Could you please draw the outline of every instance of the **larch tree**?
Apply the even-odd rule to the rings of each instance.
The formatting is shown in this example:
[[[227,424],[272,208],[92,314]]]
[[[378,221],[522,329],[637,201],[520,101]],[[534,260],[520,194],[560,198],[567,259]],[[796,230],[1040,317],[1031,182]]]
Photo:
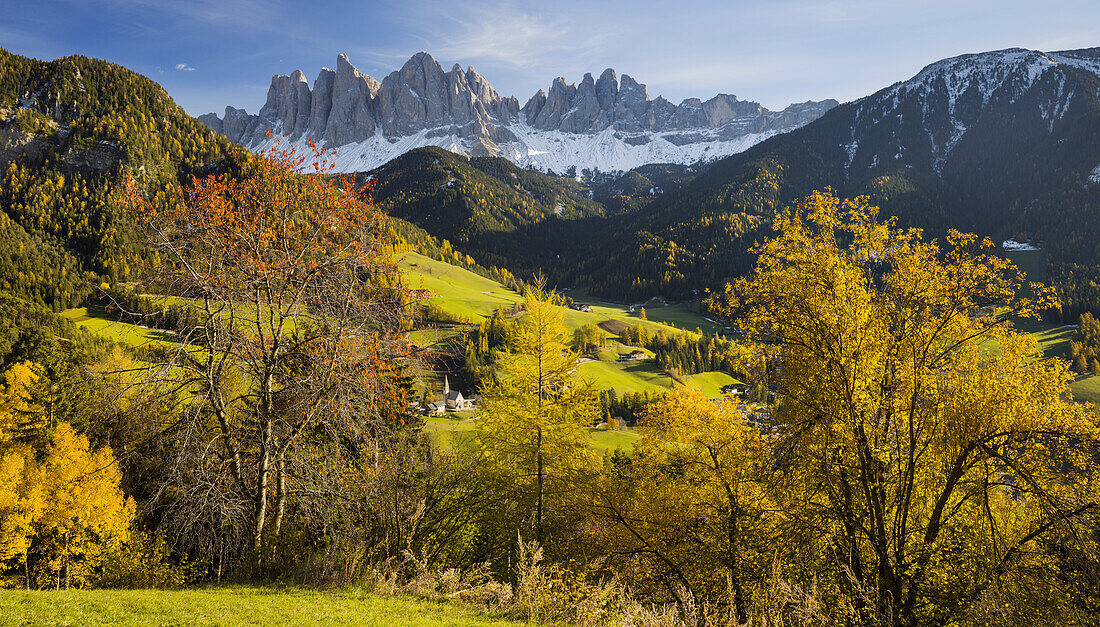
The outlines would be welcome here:
[[[220,552],[227,541],[252,552],[254,566],[262,568],[281,533],[290,506],[326,525],[335,518],[326,508],[349,502],[357,484],[347,473],[378,463],[387,435],[401,427],[408,410],[402,378],[410,356],[401,334],[407,313],[407,296],[387,250],[384,216],[370,201],[368,191],[327,175],[333,166],[322,149],[305,156],[276,145],[244,165],[240,175],[194,179],[183,202],[159,205],[146,199],[139,185],[130,179],[127,187],[132,216],[154,255],[139,275],[146,288],[161,294],[166,307],[189,309],[183,319],[196,320],[151,370],[166,393],[179,395],[184,418],[165,428],[178,443],[169,479],[160,496],[179,537],[210,543],[203,551]]]
[[[589,454],[584,442],[586,430],[598,413],[592,389],[578,374],[579,355],[569,347],[570,338],[564,328],[564,309],[560,296],[547,292],[540,281],[525,292],[525,311],[506,350],[497,360],[492,379],[482,388],[477,433],[481,453],[491,465],[498,468],[515,482],[531,506],[535,539],[540,543],[545,542],[546,500],[569,489],[571,479],[589,464]]]
[[[920,230],[899,228],[892,219],[881,223],[865,198],[843,201],[828,193],[815,193],[774,221],[775,236],[757,247],[759,259],[754,273],[736,288],[749,338],[776,346],[773,368],[779,399],[777,419],[786,434],[776,451],[776,495],[791,521],[788,537],[804,539],[859,624],[910,625],[945,624],[974,618],[981,605],[997,594],[1025,622],[1059,610],[1032,597],[1023,581],[1043,573],[1054,576],[1052,548],[1059,541],[1083,547],[1098,518],[1096,417],[1065,398],[1066,383],[1072,378],[1063,359],[1044,359],[1033,339],[1013,331],[1011,320],[1043,307],[1045,290],[1033,284],[1031,300],[1017,297],[1024,278],[1006,259],[984,252],[991,244],[953,231],[939,243],[922,239]]]

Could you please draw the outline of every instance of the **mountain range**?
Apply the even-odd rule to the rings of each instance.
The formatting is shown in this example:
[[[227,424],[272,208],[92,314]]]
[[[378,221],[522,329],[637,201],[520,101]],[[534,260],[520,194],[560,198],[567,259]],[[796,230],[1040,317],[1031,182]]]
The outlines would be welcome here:
[[[813,191],[828,187],[844,197],[868,194],[884,213],[936,237],[953,228],[1036,247],[1048,281],[1057,286],[1067,321],[1083,310],[1100,311],[1100,132],[1100,48],[1054,52],[1013,49],[948,58],[862,99],[833,107],[818,118],[788,132],[778,133],[736,154],[704,164],[648,164],[617,174],[608,162],[580,179],[550,176],[493,156],[470,157],[427,146],[358,176],[375,182],[375,200],[407,226],[408,240],[425,241],[428,235],[486,266],[494,265],[524,276],[543,270],[555,286],[586,286],[591,294],[624,301],[659,296],[688,299],[752,269],[751,245],[766,235],[773,215]],[[159,196],[170,198],[196,174],[237,171],[247,154],[178,109],[160,86],[121,67],[76,56],[45,63],[0,51],[0,211],[0,260],[0,289],[59,309],[80,302],[87,292],[82,275],[122,279],[138,256],[117,204],[117,181],[125,172],[138,173]],[[602,135],[702,133],[678,128],[703,123],[715,134],[756,110],[729,98],[701,102],[696,119],[686,106],[665,117],[649,114],[668,107],[645,97],[644,116],[630,110],[632,82],[609,74],[569,91],[567,84],[525,104],[497,96],[471,69],[460,72],[471,92],[462,99],[435,102],[431,118],[417,108],[397,121],[409,100],[339,63],[327,109],[303,80],[277,82],[264,116],[203,120],[235,136],[257,132],[256,124],[295,125],[291,138],[304,142],[323,117],[325,132],[350,133],[369,123],[375,138],[401,153],[414,135],[386,139],[386,128],[426,135],[440,116],[468,115],[467,126],[486,120],[501,132],[522,127],[537,133],[584,137],[571,128]],[[365,97],[390,113],[355,118]],[[591,90],[598,106],[581,107]],[[465,113],[454,102],[477,103]],[[457,70],[443,79],[460,81]]]
[[[992,238],[998,243],[1011,240],[1041,249],[1039,266],[1049,266],[1051,281],[1059,285],[1067,318],[1082,307],[1099,307],[1100,273],[1100,242],[1093,234],[1100,229],[1100,49],[1053,52],[1011,49],[956,57],[932,63],[911,78],[886,87],[866,97],[832,108],[818,119],[761,142],[740,153],[700,166],[643,166],[618,175],[602,174],[585,178],[590,194],[605,210],[575,219],[543,213],[531,227],[495,226],[475,217],[453,223],[456,207],[476,217],[475,207],[491,203],[497,212],[523,212],[522,206],[476,185],[446,185],[449,178],[473,182],[485,164],[448,159],[443,167],[438,153],[394,161],[367,175],[404,182],[399,195],[380,189],[379,199],[389,210],[462,247],[476,257],[521,273],[545,269],[559,285],[585,285],[591,293],[623,301],[659,295],[676,300],[690,298],[748,271],[755,260],[749,249],[767,232],[772,215],[815,190],[831,188],[841,196],[869,195],[884,212],[935,237],[955,228]],[[421,178],[435,183],[416,192],[411,183]]]
[[[232,140],[254,149],[268,145],[268,134],[289,135],[291,141],[310,140],[337,148],[336,167],[343,172],[370,170],[416,147],[435,145],[468,156],[502,156],[521,166],[563,172],[572,168],[623,171],[649,163],[693,163],[717,159],[740,151],[768,137],[807,124],[838,103],[834,100],[793,104],[778,113],[728,94],[719,94],[705,101],[692,97],[676,105],[660,96],[651,100],[645,85],[608,68],[596,79],[589,73],[576,85],[558,76],[546,92],[540,90],[521,107],[515,96],[502,96],[479,72],[456,64],[448,73],[429,53],[421,52],[380,81],[358,71],[342,53],[337,59],[336,69],[322,68],[311,86],[302,71],[272,77],[265,104],[256,115],[227,106],[222,118],[211,112],[197,119]]]
[[[1010,239],[1040,248],[1069,313],[1072,300],[1100,304],[1095,272],[1085,270],[1100,265],[1100,146],[1100,48],[1055,52],[1014,49],[959,56],[931,64],[911,78],[830,110],[817,120],[710,165],[672,192],[657,195],[641,210],[622,217],[614,230],[631,234],[579,271],[576,279],[606,294],[659,293],[675,299],[690,296],[696,289],[748,271],[753,260],[747,249],[759,238],[773,214],[815,190],[830,188],[843,197],[868,194],[886,216],[898,216],[902,223],[922,227],[930,237],[954,228],[993,238],[997,244]],[[630,287],[624,277],[649,277],[640,286]],[[623,276],[606,272],[607,267],[623,267]]]

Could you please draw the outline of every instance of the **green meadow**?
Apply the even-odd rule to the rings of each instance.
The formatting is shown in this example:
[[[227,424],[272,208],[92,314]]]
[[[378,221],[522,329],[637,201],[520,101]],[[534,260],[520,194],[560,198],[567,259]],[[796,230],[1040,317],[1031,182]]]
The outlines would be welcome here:
[[[515,625],[519,623],[496,618],[454,603],[440,603],[403,597],[384,597],[353,589],[325,590],[245,586],[223,586],[182,590],[110,590],[0,591],[0,625],[26,625],[92,627],[104,625],[140,626],[151,625],[197,626],[218,625],[381,625],[417,627],[440,626],[471,627]]]
[[[92,333],[111,340],[121,345],[140,346],[160,342],[176,343],[175,336],[169,332],[139,326],[114,320],[102,306],[95,305],[65,310],[60,315]]]

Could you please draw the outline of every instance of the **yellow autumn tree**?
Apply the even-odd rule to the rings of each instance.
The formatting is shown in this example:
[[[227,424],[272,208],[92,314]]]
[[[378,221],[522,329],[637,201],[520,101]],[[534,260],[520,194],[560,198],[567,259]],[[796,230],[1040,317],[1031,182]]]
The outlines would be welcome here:
[[[1036,301],[1016,297],[1024,278],[1007,260],[985,252],[990,243],[953,231],[940,242],[925,241],[918,230],[900,228],[891,220],[881,222],[865,198],[841,200],[829,193],[816,193],[774,220],[776,236],[757,247],[759,258],[755,273],[735,287],[750,339],[775,345],[777,355],[771,368],[780,400],[777,415],[784,437],[777,450],[775,494],[792,521],[786,533],[816,559],[820,583],[839,592],[838,607],[860,624],[907,625],[972,622],[994,597],[1022,623],[1069,620],[1068,599],[1058,593],[1055,546],[1085,550],[1098,513],[1096,418],[1065,398],[1066,383],[1072,379],[1064,360],[1044,358],[1033,340],[1012,330],[1012,317],[1036,312],[1046,291],[1035,285]]]
[[[544,539],[544,521],[547,499],[568,491],[573,474],[588,466],[590,453],[584,445],[585,431],[597,415],[593,392],[577,373],[579,355],[569,347],[570,338],[564,329],[564,308],[560,297],[547,291],[540,281],[525,292],[525,312],[507,352],[498,358],[495,376],[482,390],[477,433],[480,450],[486,461],[515,483],[523,501],[532,510],[535,539],[541,543]]]
[[[121,476],[111,449],[105,446],[93,452],[87,438],[77,433],[66,423],[62,423],[54,430],[43,460],[31,475],[36,484],[34,489],[42,500],[43,504],[34,523],[35,543],[44,560],[39,568],[53,575],[55,587],[84,586],[90,581],[108,543],[127,541],[136,508],[133,499],[127,498],[120,488]]]
[[[29,587],[84,586],[93,578],[107,544],[127,541],[135,512],[134,500],[125,497],[120,487],[121,473],[108,446],[92,452],[88,439],[63,422],[54,429],[44,450],[38,450],[14,437],[21,425],[32,419],[37,409],[27,401],[27,389],[38,377],[35,364],[25,363],[13,366],[5,374],[6,384],[0,395],[0,564],[6,564],[7,578],[0,571],[0,582]]]
[[[0,387],[0,449],[18,438],[21,432],[36,414],[42,413],[35,410],[31,401],[30,389],[39,378],[39,365],[29,362],[13,364],[3,375],[3,383]]]
[[[704,609],[723,607],[731,625],[747,622],[753,584],[770,564],[778,513],[770,497],[762,462],[765,458],[766,440],[760,429],[745,418],[733,398],[707,399],[695,388],[679,387],[649,406],[640,422],[642,437],[631,458],[628,479],[616,473],[606,473],[594,500],[595,513],[609,524],[610,531],[603,531],[606,552],[632,576],[634,589],[659,598],[671,594],[686,625],[705,625]]]

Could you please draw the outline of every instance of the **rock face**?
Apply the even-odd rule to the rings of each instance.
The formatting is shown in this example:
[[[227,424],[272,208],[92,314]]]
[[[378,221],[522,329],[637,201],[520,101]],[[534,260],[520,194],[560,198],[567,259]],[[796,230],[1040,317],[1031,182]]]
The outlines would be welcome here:
[[[793,105],[782,112],[771,112],[755,102],[741,101],[734,95],[720,94],[706,101],[691,97],[676,105],[660,97],[650,99],[645,85],[608,68],[596,79],[588,73],[575,85],[558,76],[544,93],[541,89],[521,107],[515,97],[502,97],[477,70],[454,65],[448,73],[429,53],[419,52],[380,82],[358,71],[344,54],[338,56],[335,71],[324,67],[310,86],[301,70],[273,77],[265,103],[256,116],[227,106],[223,118],[211,113],[199,117],[201,123],[253,149],[267,142],[267,133],[288,135],[292,142],[308,138],[332,147],[371,144],[361,154],[362,168],[380,165],[382,159],[396,156],[386,144],[406,150],[431,143],[469,154],[501,154],[523,165],[549,166],[561,160],[543,147],[532,134],[555,132],[564,134],[574,153],[583,136],[599,136],[610,129],[616,141],[638,153],[632,160],[646,162],[664,160],[687,161],[727,154],[734,149],[727,145],[707,154],[705,142],[739,142],[740,150],[769,134],[790,130],[813,120],[838,103],[831,100]],[[697,150],[670,149],[697,144]]]

